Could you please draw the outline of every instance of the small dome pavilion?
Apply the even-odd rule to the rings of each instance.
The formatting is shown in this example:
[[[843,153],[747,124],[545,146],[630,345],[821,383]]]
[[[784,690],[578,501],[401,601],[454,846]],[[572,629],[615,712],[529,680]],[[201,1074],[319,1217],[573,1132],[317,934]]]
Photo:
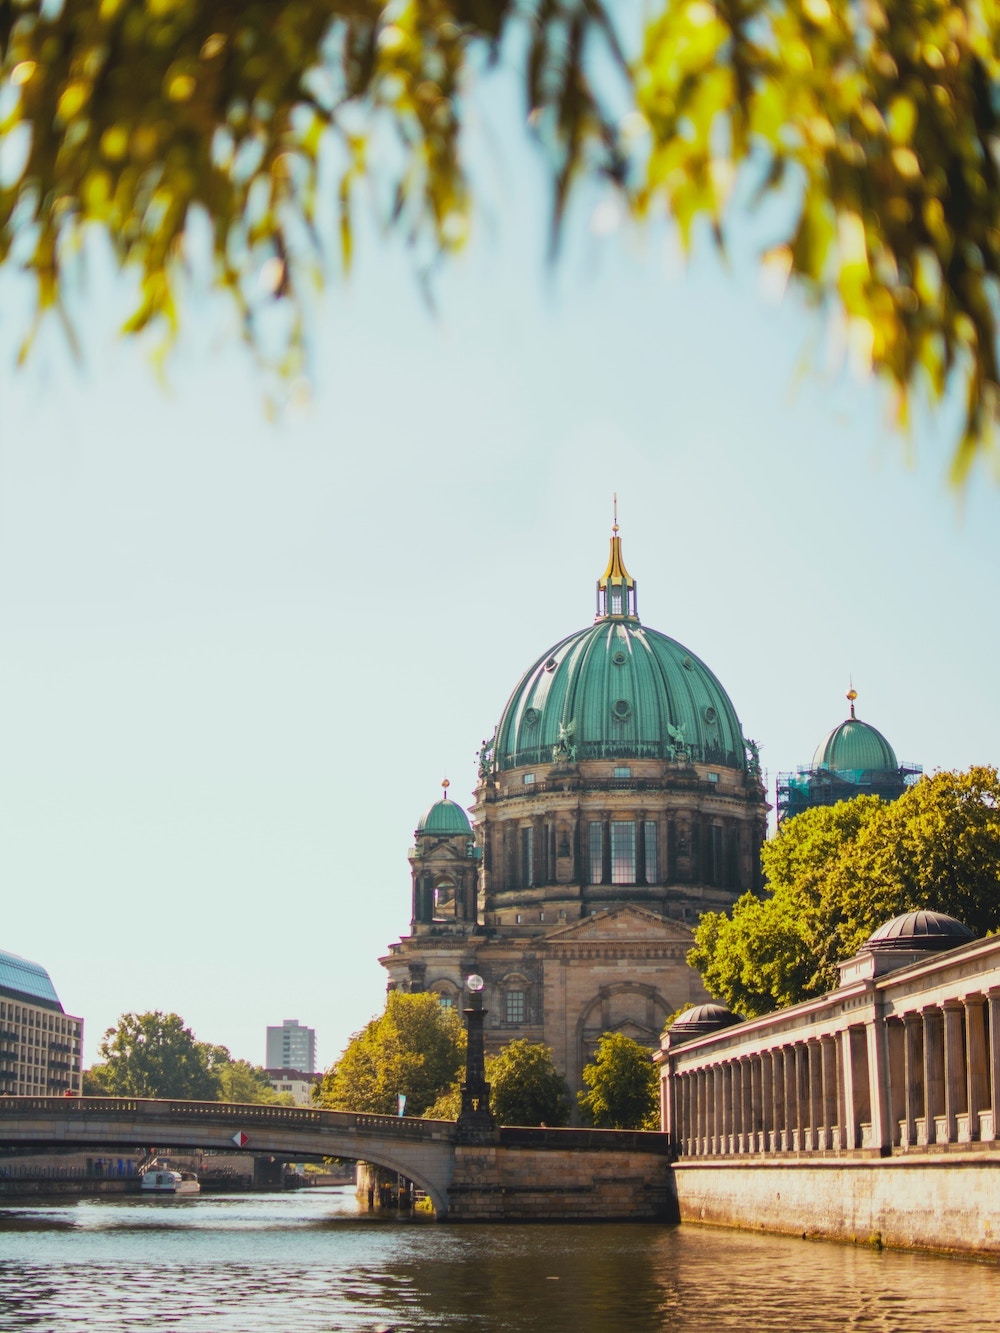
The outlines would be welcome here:
[[[850,710],[849,717],[832,729],[816,748],[810,766],[779,774],[777,786],[777,813],[778,823],[807,809],[836,803],[862,794],[875,795],[886,801],[896,800],[923,771],[920,764],[900,763],[891,744],[875,727],[856,717],[855,703],[857,692],[852,685],[847,694]]]

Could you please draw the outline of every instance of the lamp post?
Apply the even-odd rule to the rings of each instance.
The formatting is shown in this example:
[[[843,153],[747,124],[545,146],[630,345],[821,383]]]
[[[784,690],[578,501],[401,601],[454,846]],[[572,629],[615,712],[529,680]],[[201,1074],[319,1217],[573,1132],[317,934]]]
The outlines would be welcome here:
[[[467,1029],[467,1054],[465,1078],[461,1085],[461,1107],[457,1122],[458,1141],[472,1142],[493,1138],[495,1131],[495,1122],[490,1107],[490,1086],[485,1077],[484,1019],[487,1011],[483,1007],[482,992],[485,984],[481,976],[473,974],[466,978],[469,1005],[464,1009]]]

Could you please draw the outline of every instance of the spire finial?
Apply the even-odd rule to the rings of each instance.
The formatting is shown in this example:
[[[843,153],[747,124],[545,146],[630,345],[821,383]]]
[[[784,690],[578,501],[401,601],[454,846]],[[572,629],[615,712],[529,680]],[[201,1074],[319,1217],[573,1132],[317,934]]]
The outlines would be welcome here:
[[[850,687],[846,697],[850,705],[850,717],[853,721],[856,717],[855,712],[855,701],[857,697],[857,692],[853,686],[853,681],[851,676],[850,681]]]
[[[441,784],[443,791],[443,800],[448,800],[448,789],[450,786],[450,782],[447,778],[443,779]]]
[[[637,619],[635,581],[628,572],[623,562],[617,517],[617,493],[613,492],[613,534],[610,540],[610,553],[607,567],[597,584],[597,620],[611,617],[618,618]]]

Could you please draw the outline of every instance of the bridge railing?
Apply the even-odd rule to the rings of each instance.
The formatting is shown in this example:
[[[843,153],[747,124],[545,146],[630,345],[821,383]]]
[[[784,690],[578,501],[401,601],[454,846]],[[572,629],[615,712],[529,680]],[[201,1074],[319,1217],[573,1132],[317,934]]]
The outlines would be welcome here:
[[[97,1115],[116,1120],[169,1119],[176,1122],[231,1121],[235,1127],[249,1124],[283,1128],[306,1128],[354,1131],[359,1134],[422,1139],[453,1138],[454,1122],[421,1120],[416,1118],[323,1110],[314,1108],[162,1099],[73,1097],[20,1097],[0,1097],[0,1127],[5,1118],[91,1117]]]

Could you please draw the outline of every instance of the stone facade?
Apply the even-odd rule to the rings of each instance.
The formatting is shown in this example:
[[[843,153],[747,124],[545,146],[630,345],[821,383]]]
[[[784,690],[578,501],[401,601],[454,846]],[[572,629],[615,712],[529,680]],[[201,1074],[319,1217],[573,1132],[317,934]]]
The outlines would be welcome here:
[[[571,1088],[581,1087],[581,1071],[603,1032],[621,1032],[655,1049],[664,1020],[677,1009],[707,997],[698,975],[684,962],[701,912],[728,908],[739,894],[758,887],[767,808],[754,746],[745,742],[732,704],[710,670],[678,643],[640,625],[635,609],[635,585],[621,561],[620,539],[614,535],[608,568],[598,584],[598,616],[593,626],[558,643],[528,670],[509,700],[494,737],[482,747],[471,824],[454,802],[440,801],[422,818],[411,853],[411,930],[382,957],[391,989],[436,991],[444,1002],[462,1007],[464,977],[474,972],[485,978],[486,1048],[494,1051],[516,1037],[548,1043]]]
[[[867,950],[841,965],[841,986],[827,996],[678,1044],[667,1032],[660,1054],[663,1125],[680,1156],[676,1172],[680,1217],[748,1227],[950,1249],[1000,1249],[994,1206],[1000,1177],[1000,938],[971,941],[931,956],[919,949]]]

